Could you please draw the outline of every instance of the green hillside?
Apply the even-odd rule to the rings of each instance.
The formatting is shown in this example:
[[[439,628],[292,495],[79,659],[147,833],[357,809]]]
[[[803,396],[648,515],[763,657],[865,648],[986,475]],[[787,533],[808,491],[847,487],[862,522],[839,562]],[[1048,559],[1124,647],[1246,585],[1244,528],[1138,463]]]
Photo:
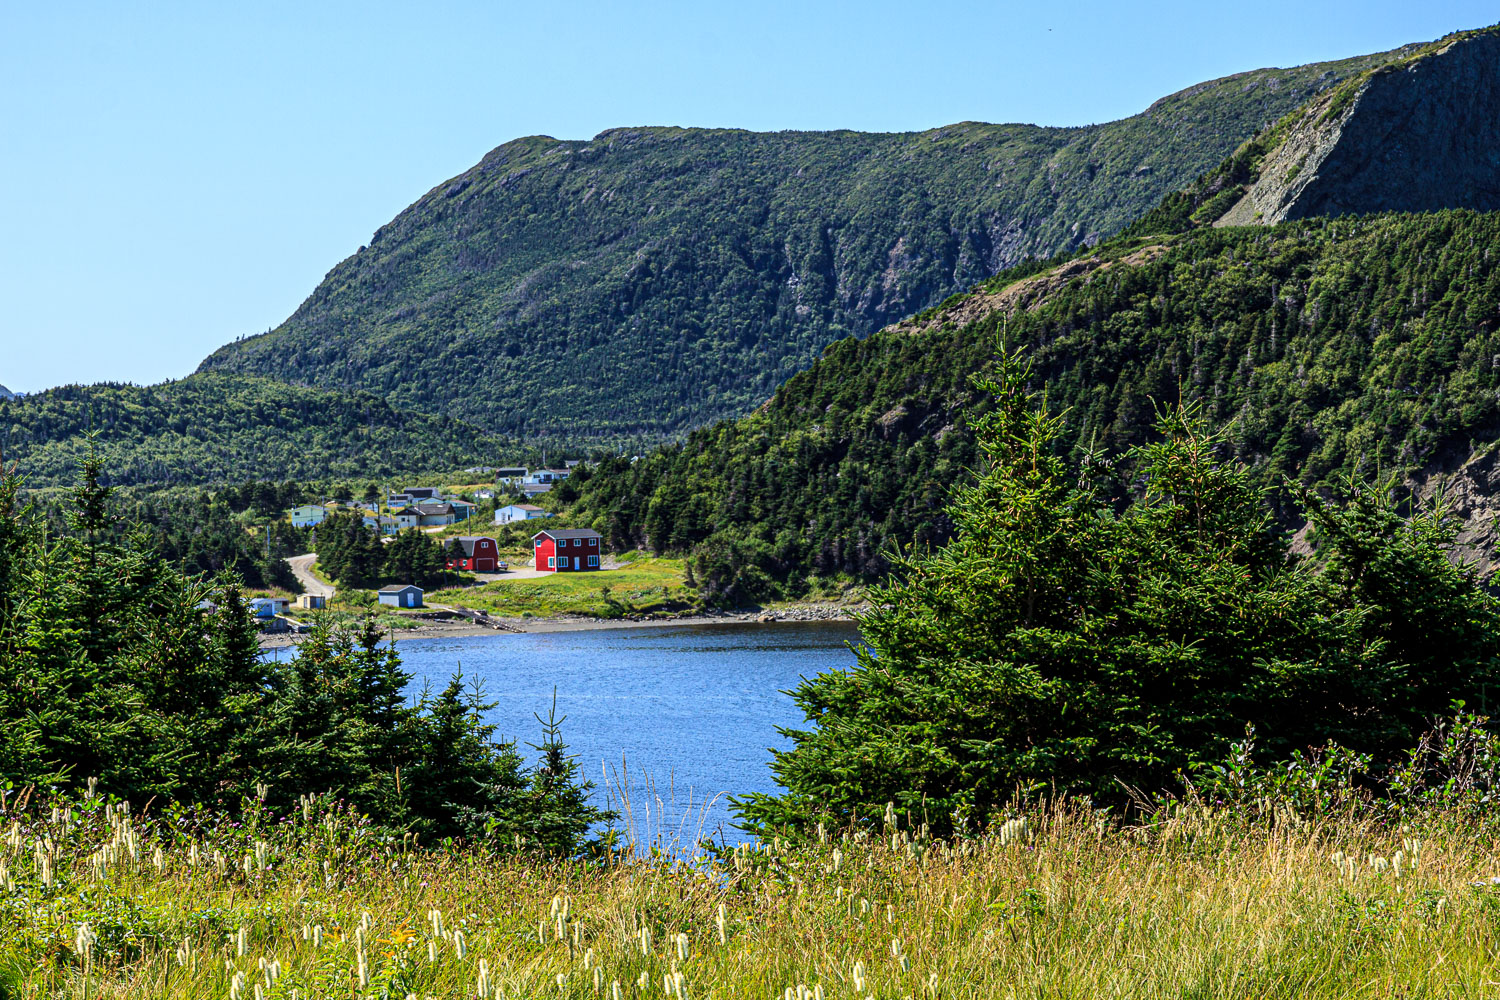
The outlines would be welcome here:
[[[273,332],[226,345],[203,363],[203,370],[249,372],[341,388],[352,383],[399,405],[457,416],[497,432],[615,441],[658,438],[749,410],[836,340],[869,334],[1031,256],[1046,257],[1105,238],[1217,163],[1270,121],[1389,56],[1239,74],[1184,90],[1121,122],[1078,128],[963,123],[918,133],[780,132],[662,128],[616,129],[582,142],[532,137],[505,143],[464,174],[432,189],[332,271],[293,316]]]
[[[696,577],[710,595],[738,597],[802,589],[809,575],[879,576],[892,545],[939,542],[952,530],[940,511],[945,497],[975,459],[970,426],[987,402],[969,383],[1003,341],[1026,351],[1056,413],[1067,411],[1063,445],[1114,454],[1147,435],[1157,406],[1183,397],[1201,404],[1260,483],[1275,485],[1284,475],[1309,483],[1354,472],[1427,472],[1455,468],[1500,432],[1500,240],[1500,214],[1453,212],[1292,222],[1273,227],[1201,229],[1154,243],[1123,242],[1028,278],[1001,277],[941,310],[860,341],[844,339],[751,416],[705,429],[638,461],[609,464],[583,486],[575,519],[603,530],[614,544],[693,553]]]
[[[90,430],[110,481],[119,484],[190,484],[269,479],[375,478],[402,472],[457,468],[496,460],[502,442],[451,419],[397,410],[379,397],[294,386],[263,378],[211,373],[151,386],[112,384],[61,387],[12,399],[0,399],[0,450],[7,464],[15,463],[31,488],[71,483],[88,448]]]

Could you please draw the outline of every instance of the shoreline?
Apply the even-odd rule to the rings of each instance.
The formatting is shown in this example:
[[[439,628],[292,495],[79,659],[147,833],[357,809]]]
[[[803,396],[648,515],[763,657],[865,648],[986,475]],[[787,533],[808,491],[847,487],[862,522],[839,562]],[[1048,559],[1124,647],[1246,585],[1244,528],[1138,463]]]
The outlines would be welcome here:
[[[650,627],[838,622],[854,622],[853,613],[866,609],[826,605],[816,605],[779,610],[760,610],[709,615],[687,615],[679,617],[607,619],[584,617],[522,618],[494,619],[509,627],[497,628],[475,624],[467,620],[447,621],[425,621],[417,628],[392,630],[388,637],[395,641],[442,637],[461,638],[534,633],[538,634]],[[299,644],[301,636],[294,633],[260,635],[259,644],[262,650],[290,648]]]

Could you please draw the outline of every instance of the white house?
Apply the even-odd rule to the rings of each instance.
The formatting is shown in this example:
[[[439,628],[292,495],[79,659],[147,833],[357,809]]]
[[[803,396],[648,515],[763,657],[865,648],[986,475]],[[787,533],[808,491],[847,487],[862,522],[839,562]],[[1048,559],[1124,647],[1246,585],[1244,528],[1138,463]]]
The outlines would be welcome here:
[[[392,510],[389,516],[389,520],[394,523],[396,531],[418,527],[420,522],[420,515],[415,509],[411,508]]]
[[[288,513],[292,526],[299,528],[316,526],[324,521],[329,513],[328,509],[319,505],[304,505],[290,509]]]
[[[531,473],[522,479],[522,485],[543,485],[550,486],[568,478],[572,473],[570,469],[542,469]]]
[[[454,505],[446,502],[436,503],[418,503],[406,509],[418,515],[418,524],[423,527],[454,524],[458,519]]]
[[[504,524],[519,521],[551,517],[552,514],[535,505],[520,503],[522,504],[513,504],[497,509],[494,514],[494,524]]]
[[[423,607],[423,590],[415,585],[392,585],[381,588],[378,592],[379,604],[405,608],[418,608]]]

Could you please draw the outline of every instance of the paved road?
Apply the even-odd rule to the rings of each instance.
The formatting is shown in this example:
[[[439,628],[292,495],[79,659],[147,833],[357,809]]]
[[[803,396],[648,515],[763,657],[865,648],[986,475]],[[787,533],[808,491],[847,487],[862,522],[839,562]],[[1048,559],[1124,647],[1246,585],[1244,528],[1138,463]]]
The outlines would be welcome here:
[[[306,594],[321,595],[332,601],[336,588],[316,578],[310,571],[310,567],[316,558],[316,554],[305,554],[289,557],[285,560],[291,568],[294,575],[302,585]]]

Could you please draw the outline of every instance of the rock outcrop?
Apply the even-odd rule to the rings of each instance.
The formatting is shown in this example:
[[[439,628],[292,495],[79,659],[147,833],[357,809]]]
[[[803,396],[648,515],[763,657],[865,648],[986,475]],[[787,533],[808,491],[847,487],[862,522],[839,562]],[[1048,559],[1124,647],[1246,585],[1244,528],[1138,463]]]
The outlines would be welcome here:
[[[1410,58],[1395,60],[1316,98],[1285,129],[1283,138],[1262,160],[1258,179],[1216,225],[1269,225],[1291,219],[1391,211],[1415,212],[1454,208],[1500,210],[1500,30],[1493,28],[1454,36]]]

